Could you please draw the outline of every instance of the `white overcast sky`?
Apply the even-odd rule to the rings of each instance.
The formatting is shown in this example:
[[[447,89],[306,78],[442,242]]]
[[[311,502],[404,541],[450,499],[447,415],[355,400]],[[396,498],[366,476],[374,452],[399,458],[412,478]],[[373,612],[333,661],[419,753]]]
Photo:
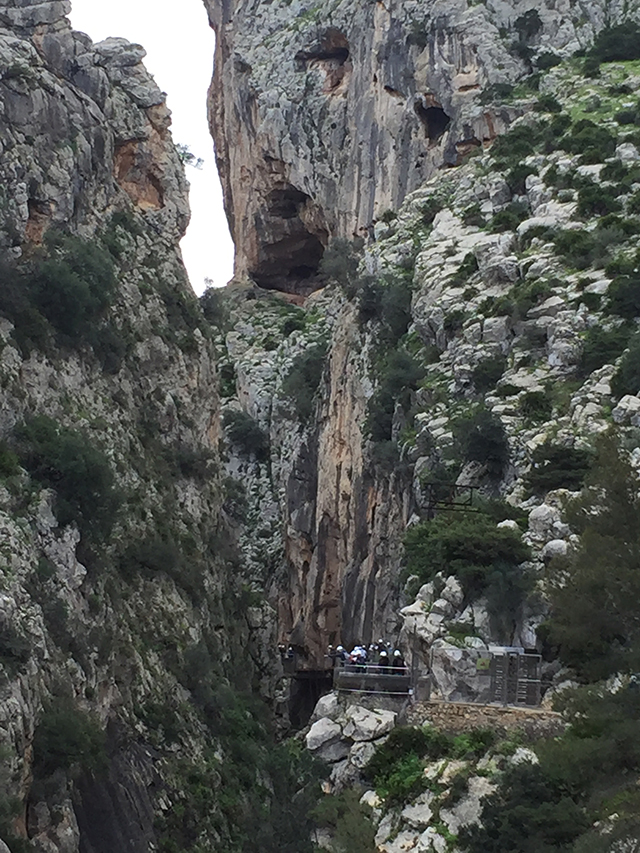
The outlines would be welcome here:
[[[233,249],[222,207],[222,198],[206,116],[206,96],[211,77],[213,64],[214,36],[209,26],[202,0],[184,0],[176,7],[175,0],[72,0],[71,22],[74,29],[87,33],[95,42],[111,36],[118,36],[143,45],[147,52],[145,64],[162,90],[168,94],[168,105],[173,115],[172,133],[175,141],[189,146],[193,154],[205,160],[203,170],[187,168],[187,176],[191,185],[190,197],[192,213],[191,225],[181,245],[192,285],[199,294],[204,288],[204,278],[211,278],[216,286],[222,286],[232,277]]]

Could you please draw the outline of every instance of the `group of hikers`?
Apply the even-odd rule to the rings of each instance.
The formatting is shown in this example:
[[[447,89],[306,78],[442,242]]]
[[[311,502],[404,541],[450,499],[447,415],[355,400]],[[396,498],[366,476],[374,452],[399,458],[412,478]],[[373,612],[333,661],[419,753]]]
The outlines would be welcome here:
[[[391,644],[381,639],[376,643],[369,644],[368,648],[361,644],[356,644],[350,653],[340,644],[335,648],[329,645],[328,656],[336,666],[352,666],[360,668],[375,666],[382,674],[390,674],[405,675],[407,671],[406,664],[402,652]]]

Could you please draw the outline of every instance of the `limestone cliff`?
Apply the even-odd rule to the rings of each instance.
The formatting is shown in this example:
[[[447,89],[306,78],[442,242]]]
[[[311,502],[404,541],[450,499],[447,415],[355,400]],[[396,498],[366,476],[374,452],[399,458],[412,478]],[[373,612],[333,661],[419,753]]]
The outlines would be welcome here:
[[[346,0],[325,4],[312,2],[240,3],[205,0],[217,37],[215,74],[211,91],[210,119],[223,181],[226,208],[237,249],[236,275],[249,275],[261,286],[306,294],[319,286],[317,267],[330,237],[369,237],[375,224],[387,210],[396,210],[408,192],[417,188],[439,168],[456,165],[472,151],[490,143],[520,113],[516,106],[489,104],[479,96],[489,88],[515,82],[529,71],[531,55],[554,51],[564,56],[589,43],[595,29],[622,11],[622,4],[550,2],[540,9],[526,0],[502,3],[468,3],[464,0],[432,2],[375,2],[359,4]],[[539,16],[526,18],[533,8]]]
[[[255,723],[253,770],[240,782],[231,753],[247,735],[246,711],[236,691],[250,689],[254,680],[251,654],[260,655],[259,633],[269,645],[270,613],[243,583],[231,530],[222,510],[223,495],[218,470],[219,398],[210,332],[189,285],[177,244],[188,222],[187,183],[169,131],[170,117],[163,96],[143,66],[144,49],[116,38],[95,45],[83,34],[72,32],[65,16],[69,2],[0,2],[0,247],[2,251],[0,305],[0,837],[11,849],[66,852],[159,849],[237,849],[251,815],[245,793],[258,778],[263,728]],[[269,688],[269,665],[262,661],[263,688]],[[197,799],[205,779],[208,801]],[[268,807],[269,793],[252,797]]]
[[[375,4],[355,9],[346,2],[330,8],[264,5],[232,9],[211,4],[219,38],[211,117],[226,186],[226,202],[238,248],[238,274],[251,273],[259,288],[238,282],[232,287],[232,320],[220,352],[231,381],[225,385],[225,409],[246,412],[269,438],[270,449],[262,459],[231,440],[230,473],[246,484],[250,510],[244,539],[261,543],[250,555],[279,605],[281,639],[301,646],[318,665],[327,643],[369,641],[384,633],[423,645],[424,660],[434,641],[443,642],[449,622],[470,625],[483,643],[501,639],[532,648],[546,609],[536,594],[498,631],[483,602],[440,597],[432,588],[400,617],[406,572],[400,543],[406,529],[432,513],[432,489],[440,481],[478,488],[487,497],[506,497],[516,515],[499,519],[506,528],[522,526],[538,578],[545,562],[571,547],[571,532],[560,516],[561,496],[545,492],[580,481],[561,477],[531,488],[537,467],[551,468],[564,447],[577,468],[615,408],[615,423],[628,422],[610,386],[622,348],[591,357],[601,321],[613,342],[619,322],[606,294],[618,261],[634,250],[633,225],[602,236],[602,212],[632,213],[637,139],[613,118],[633,99],[637,86],[635,64],[615,65],[595,83],[583,76],[581,60],[562,58],[591,43],[597,30],[627,13],[609,5],[569,6],[436,4],[421,12]],[[376,112],[373,79],[404,70],[405,122],[418,128],[414,93],[432,94],[451,119],[438,141],[400,133],[385,111]],[[319,220],[329,236],[369,235],[359,258],[342,242],[325,251],[325,235],[308,227],[324,258],[320,278],[289,275],[288,237]],[[338,81],[321,44],[339,29],[350,46]],[[270,207],[270,194],[286,186],[306,195],[298,210]],[[299,309],[263,292],[270,288],[303,292],[323,284]],[[617,173],[628,175],[620,202],[596,204],[587,197],[613,192]],[[571,246],[573,231],[595,234],[575,239],[591,247],[583,259]],[[605,124],[602,146],[587,146],[596,120]],[[373,139],[376,154],[365,170],[361,153]],[[466,159],[456,146],[472,137],[478,141]],[[417,162],[413,143],[426,152],[420,169],[406,167]],[[283,280],[269,278],[276,258]]]

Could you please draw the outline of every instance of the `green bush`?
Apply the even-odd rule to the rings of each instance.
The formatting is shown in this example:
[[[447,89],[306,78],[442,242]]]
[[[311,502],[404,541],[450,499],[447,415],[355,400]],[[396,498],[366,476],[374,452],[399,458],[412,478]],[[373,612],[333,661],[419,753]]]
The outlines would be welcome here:
[[[481,104],[501,103],[509,100],[513,94],[514,86],[508,83],[496,83],[489,86],[481,92],[479,99]]]
[[[491,147],[491,155],[499,167],[507,169],[515,166],[528,156],[534,153],[535,149],[541,138],[539,127],[535,126],[518,125],[497,138]]]
[[[229,313],[225,298],[221,289],[212,286],[206,288],[204,292],[199,299],[200,307],[205,318],[208,323],[217,328],[224,329],[229,319]]]
[[[369,400],[365,430],[374,442],[385,442],[391,440],[393,419],[396,403],[400,404],[406,411],[409,407],[413,393],[426,372],[421,364],[404,350],[392,350],[384,359],[379,368],[378,389]]]
[[[635,395],[640,391],[640,334],[636,333],[630,340],[628,344],[628,349],[623,355],[617,371],[612,378],[611,383],[611,389],[613,394],[617,397],[621,397],[628,394]]]
[[[592,46],[587,54],[600,62],[616,62],[640,59],[640,27],[635,21],[627,20],[622,23],[614,26],[607,26],[597,34]]]
[[[112,468],[105,454],[92,444],[89,435],[62,426],[43,414],[28,420],[17,430],[19,459],[22,465],[37,482],[56,491],[56,514],[60,524],[65,525],[75,521],[82,532],[102,537],[107,536],[113,525],[118,507],[119,497],[115,487]]]
[[[478,263],[475,254],[472,252],[468,252],[465,256],[457,271],[452,277],[450,281],[450,285],[456,287],[462,287],[472,275],[478,271]]]
[[[442,513],[431,520],[415,525],[407,530],[404,539],[405,552],[408,574],[416,574],[424,584],[440,572],[457,575],[469,597],[474,597],[483,593],[492,582],[492,574],[505,568],[516,575],[518,565],[529,558],[530,552],[518,533],[508,528],[498,528],[494,520],[483,513]]]
[[[93,772],[103,770],[107,763],[105,736],[98,722],[87,714],[75,708],[68,702],[57,700],[45,709],[35,731],[33,746],[33,770],[36,778],[43,779],[48,777],[58,770],[71,770],[75,768]]]
[[[548,70],[561,64],[563,59],[553,52],[543,52],[536,58],[536,65],[539,70],[542,71]]]
[[[18,473],[20,469],[18,456],[16,454],[5,441],[0,440],[0,477],[4,478],[13,476]]]
[[[490,222],[490,228],[492,232],[497,233],[512,230],[516,230],[519,224],[529,216],[529,209],[527,205],[519,202],[512,202],[504,209],[495,214]],[[512,175],[515,172],[515,168],[508,174]]]
[[[583,217],[596,216],[602,216],[621,210],[621,205],[614,188],[607,187],[595,183],[582,187],[578,193],[578,202],[577,211],[579,215]]]
[[[576,490],[581,487],[592,463],[592,455],[588,450],[547,443],[539,446],[532,453],[532,469],[523,479],[525,486],[531,493],[541,495],[549,491],[562,488]]]
[[[633,276],[619,276],[614,279],[611,284],[608,291],[608,307],[610,312],[626,319],[632,320],[640,316],[640,275],[637,274]]]
[[[510,169],[506,176],[507,183],[510,189],[513,194],[522,195],[526,194],[526,178],[531,175],[537,174],[536,170],[532,167],[523,163],[519,163]]]
[[[559,113],[562,111],[562,106],[554,96],[550,94],[544,94],[539,97],[534,107],[538,112]]]
[[[269,437],[253,417],[244,411],[226,410],[223,417],[223,424],[230,440],[245,458],[253,457],[260,462],[268,461],[270,450]]]
[[[338,853],[375,853],[375,829],[370,819],[370,811],[360,803],[360,791],[353,789],[347,789],[323,798],[311,814],[318,826],[330,828],[331,833],[332,845]]]
[[[546,391],[528,391],[520,398],[519,403],[520,412],[525,419],[532,422],[536,422],[545,421],[551,418],[553,408],[551,399]]]
[[[103,314],[110,303],[116,283],[113,263],[110,255],[95,242],[87,242],[79,238],[50,233],[46,242],[48,257],[36,263],[30,285],[35,306],[61,336],[64,342],[74,344],[79,340],[90,342],[91,333],[95,323]]]
[[[509,460],[509,445],[503,425],[498,417],[484,409],[479,410],[460,420],[454,425],[454,435],[464,458],[468,461],[475,461],[484,465],[489,476],[496,479],[502,476],[504,470]]]
[[[478,363],[472,372],[472,381],[476,390],[480,393],[485,393],[494,388],[502,376],[506,368],[507,364],[506,358],[501,355],[486,358]]]
[[[424,775],[425,761],[443,758],[462,759],[470,760],[481,757],[495,741],[494,733],[485,729],[477,729],[454,737],[428,725],[422,728],[403,726],[392,730],[385,743],[378,747],[363,771],[364,777],[375,785],[377,791],[384,799],[387,806],[399,806],[412,799],[427,788],[428,782]]]
[[[611,329],[605,329],[601,326],[595,326],[588,329],[583,340],[583,346],[579,366],[579,372],[581,376],[587,376],[605,364],[614,362],[624,351],[629,341],[630,331],[626,326],[621,326]]]
[[[349,241],[344,238],[333,238],[324,252],[319,268],[322,277],[327,281],[333,281],[344,289],[348,295],[353,295],[350,291],[354,286],[357,280],[357,275],[363,244],[362,240]]]
[[[574,124],[570,132],[562,138],[561,143],[563,148],[570,153],[583,155],[583,163],[601,163],[614,154],[617,139],[602,125],[597,125],[589,119],[582,119]]]
[[[292,366],[282,385],[283,394],[293,401],[297,416],[302,423],[307,423],[313,411],[315,400],[321,381],[326,359],[327,348],[325,344],[319,343],[310,347],[294,359]]]
[[[468,853],[523,853],[551,853],[555,851],[570,851],[569,844],[587,829],[589,824],[584,811],[572,800],[563,786],[538,766],[525,762],[508,770],[501,779],[498,791],[487,799],[482,812],[481,823],[460,829],[459,842],[462,849]]]

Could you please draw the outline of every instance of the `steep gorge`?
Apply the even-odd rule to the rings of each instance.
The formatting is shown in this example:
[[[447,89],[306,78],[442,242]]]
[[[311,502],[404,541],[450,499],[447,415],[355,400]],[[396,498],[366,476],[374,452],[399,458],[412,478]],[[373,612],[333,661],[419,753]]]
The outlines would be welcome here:
[[[275,646],[291,642],[311,670],[323,666],[327,644],[390,638],[433,669],[434,687],[444,698],[472,698],[478,683],[474,657],[496,641],[545,651],[545,684],[552,692],[569,676],[539,625],[549,617],[549,569],[581,549],[565,508],[584,481],[601,433],[614,430],[630,478],[638,465],[635,324],[639,219],[638,57],[609,58],[588,78],[588,60],[571,56],[614,22],[632,23],[627,6],[608,3],[395,4],[206,3],[219,38],[210,114],[237,251],[236,280],[223,292],[193,298],[176,245],[188,219],[185,181],[162,95],[142,66],[143,48],[114,38],[96,45],[69,28],[64,0],[0,2],[1,216],[0,489],[2,540],[0,606],[0,836],[12,852],[311,851],[319,773],[296,739],[278,744],[274,724],[286,728],[287,690]],[[456,850],[459,824],[442,774],[436,795],[450,806],[416,824],[369,790],[379,850]],[[331,743],[330,790],[357,783],[373,743],[352,737],[361,712],[340,710],[330,697],[323,706],[348,743]],[[468,537],[476,564],[442,551],[448,516],[434,513],[434,493],[453,484],[482,496],[470,533],[450,521],[455,535]],[[471,776],[475,812],[510,762],[479,752],[472,766],[451,765]],[[604,639],[626,681],[634,629],[623,644],[597,612]],[[472,673],[455,665],[462,649],[470,656]]]

